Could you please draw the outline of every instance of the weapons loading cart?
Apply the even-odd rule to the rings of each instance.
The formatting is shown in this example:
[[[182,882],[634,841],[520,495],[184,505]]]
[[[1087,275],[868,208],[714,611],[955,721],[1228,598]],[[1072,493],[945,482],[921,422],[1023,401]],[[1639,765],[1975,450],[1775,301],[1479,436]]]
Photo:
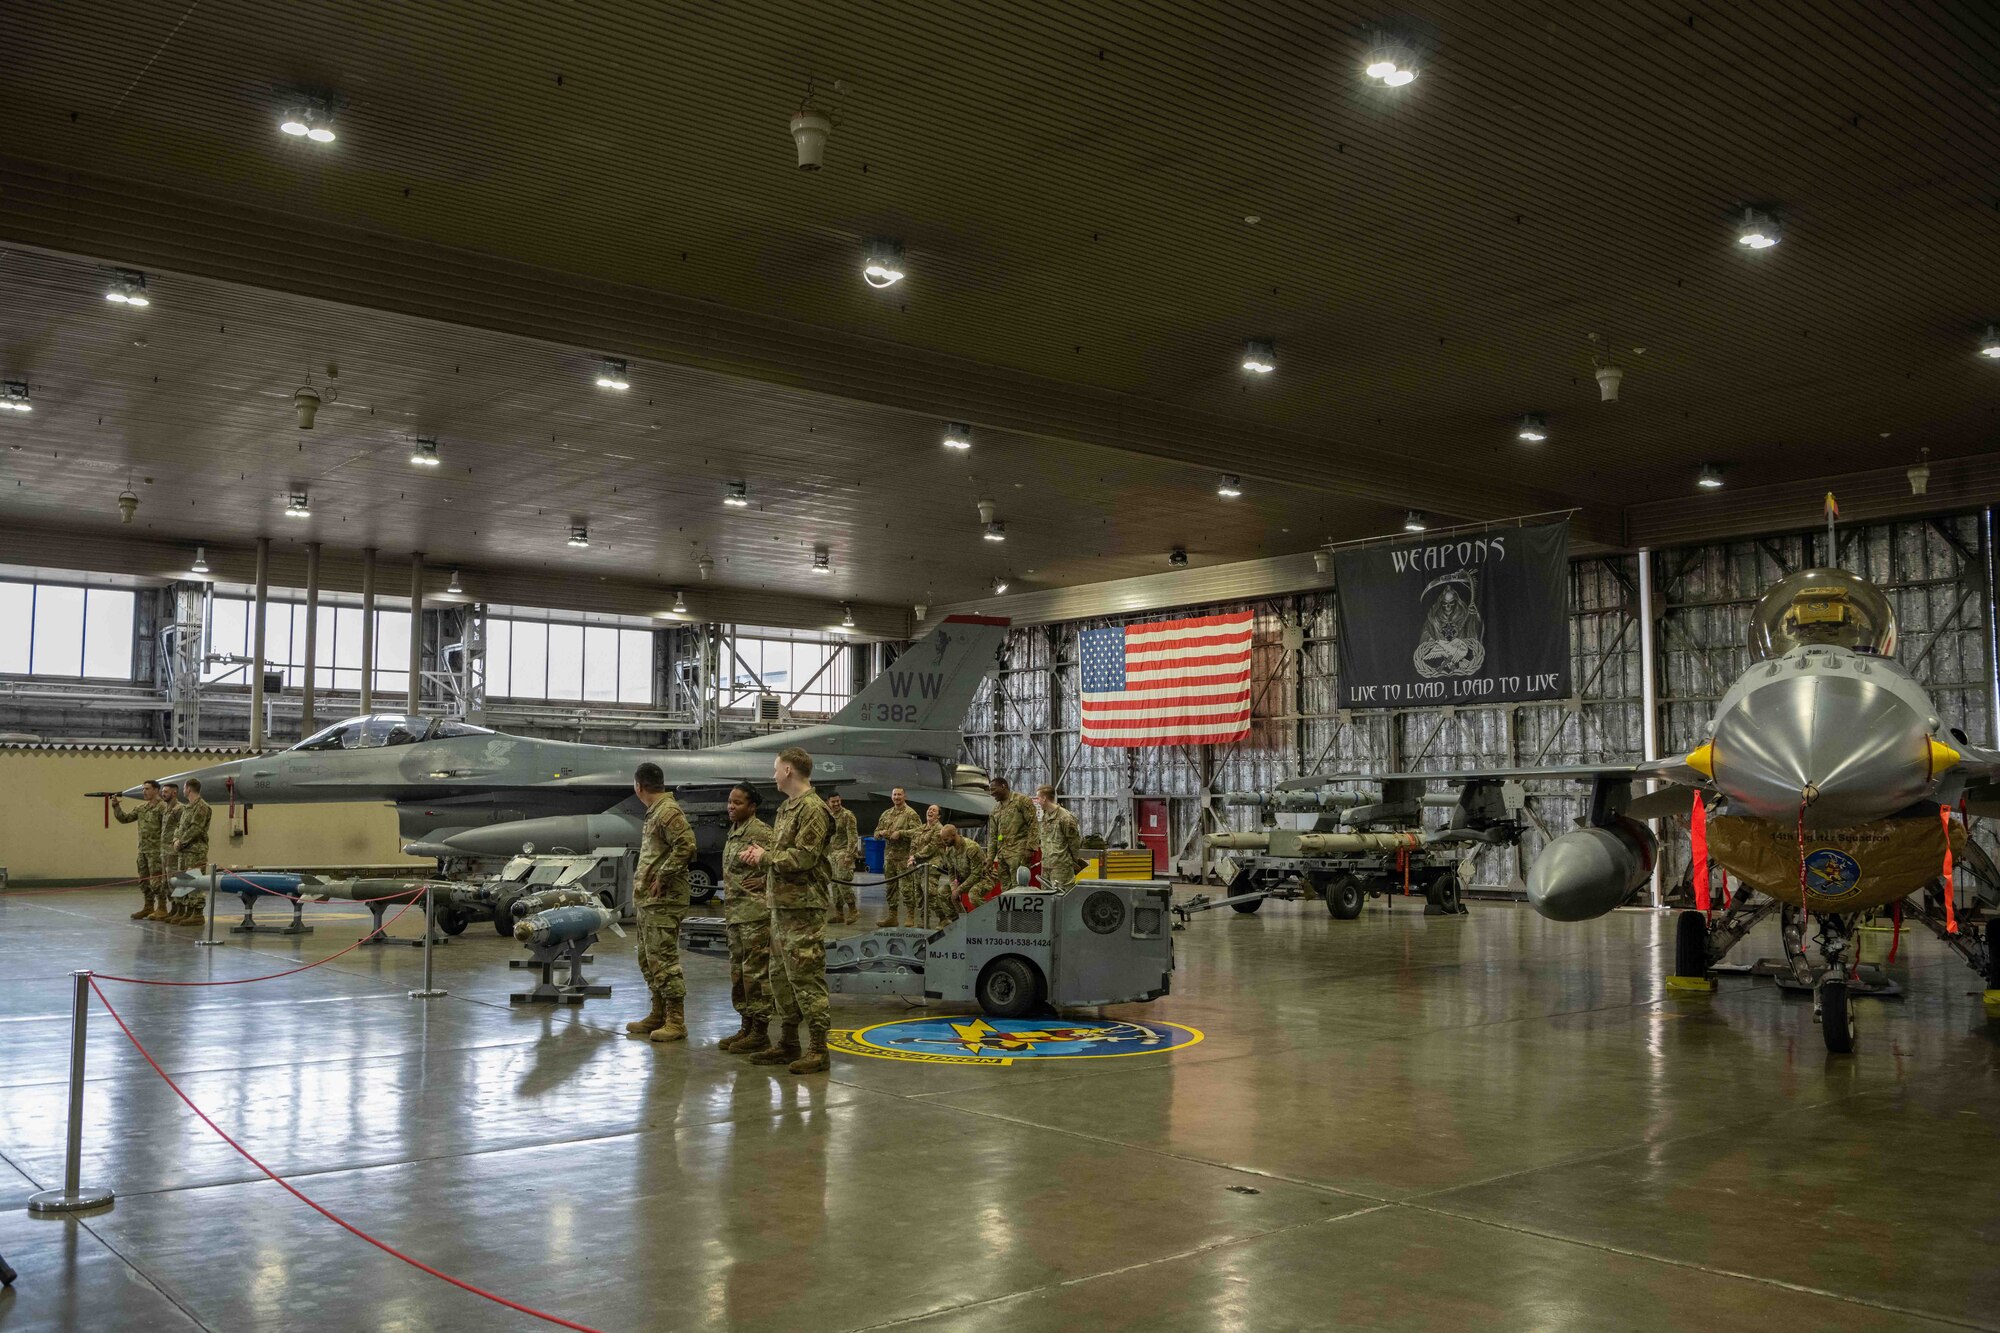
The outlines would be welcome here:
[[[1423,894],[1426,915],[1464,915],[1463,889],[1470,877],[1472,859],[1481,847],[1516,844],[1524,830],[1525,790],[1519,781],[1466,781],[1454,792],[1426,793],[1421,777],[1382,780],[1375,795],[1335,789],[1327,778],[1292,779],[1269,792],[1221,792],[1214,797],[1217,804],[1258,808],[1265,827],[1257,832],[1222,832],[1205,837],[1207,849],[1223,854],[1218,873],[1229,894],[1219,899],[1200,893],[1174,907],[1183,927],[1194,913],[1226,906],[1245,914],[1258,911],[1267,898],[1291,899],[1307,894],[1321,899],[1335,919],[1357,919],[1369,897]],[[1452,811],[1444,827],[1425,830],[1421,818],[1426,807]],[[1309,827],[1278,827],[1280,815],[1309,820]]]

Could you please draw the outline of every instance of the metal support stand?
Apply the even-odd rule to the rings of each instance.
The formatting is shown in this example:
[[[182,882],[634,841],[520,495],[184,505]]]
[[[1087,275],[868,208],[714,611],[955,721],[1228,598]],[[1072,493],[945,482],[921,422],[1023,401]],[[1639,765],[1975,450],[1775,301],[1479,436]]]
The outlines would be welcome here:
[[[215,916],[215,905],[219,876],[217,867],[212,864],[209,868],[209,881],[206,906],[204,937],[195,941],[196,947],[212,947],[222,943],[214,938]]]
[[[510,1002],[516,1004],[559,1003],[578,1004],[589,997],[607,997],[613,992],[610,985],[590,982],[583,971],[584,965],[595,962],[590,952],[598,941],[598,934],[593,934],[557,945],[530,946],[530,957],[526,959],[509,959],[509,968],[539,970],[539,981],[531,990],[510,994]]]
[[[65,1213],[104,1206],[113,1202],[114,1192],[108,1189],[86,1189],[80,1184],[86,1047],[91,971],[79,969],[71,974],[74,979],[67,1138],[63,1189],[37,1192],[29,1198],[29,1212],[35,1214]]]
[[[445,996],[448,992],[433,985],[433,942],[437,934],[435,918],[435,884],[426,884],[424,891],[425,913],[425,931],[423,941],[423,984],[421,989],[408,992],[408,998],[427,999]]]
[[[385,929],[385,916],[389,907],[395,905],[392,901],[378,901],[364,904],[372,916],[374,924],[371,933],[361,942],[363,946],[402,946],[428,949],[432,940],[441,945],[449,942],[437,929],[432,911],[428,904],[426,908],[426,936],[417,940],[400,939],[388,936]]]
[[[231,934],[253,934],[298,935],[314,933],[315,928],[304,924],[303,917],[304,892],[291,896],[292,920],[287,926],[277,927],[257,924],[254,919],[254,905],[259,895],[248,895],[244,897],[244,915],[240,924],[228,928]]]

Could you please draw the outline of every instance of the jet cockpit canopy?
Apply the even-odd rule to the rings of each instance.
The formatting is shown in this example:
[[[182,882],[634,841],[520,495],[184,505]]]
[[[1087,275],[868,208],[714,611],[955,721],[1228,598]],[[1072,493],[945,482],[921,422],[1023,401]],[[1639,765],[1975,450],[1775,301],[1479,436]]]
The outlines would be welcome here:
[[[1748,648],[1754,661],[1773,660],[1798,647],[1826,645],[1845,647],[1856,652],[1887,657],[1894,654],[1898,631],[1893,609],[1881,589],[1857,575],[1843,569],[1815,568],[1792,574],[1772,585],[1757,602],[1752,615]]]
[[[428,719],[417,715],[375,714],[351,719],[331,725],[300,741],[291,748],[300,751],[327,751],[363,749],[414,743],[456,736],[494,734],[489,729],[452,719]]]

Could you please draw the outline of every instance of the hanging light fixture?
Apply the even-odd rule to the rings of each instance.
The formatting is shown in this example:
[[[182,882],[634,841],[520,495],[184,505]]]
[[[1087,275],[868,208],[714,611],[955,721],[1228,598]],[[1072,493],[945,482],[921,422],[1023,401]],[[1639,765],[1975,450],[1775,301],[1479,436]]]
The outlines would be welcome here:
[[[1991,359],[2000,360],[2000,330],[1990,325],[1986,330],[1981,341],[1980,350],[1981,355]]]
[[[994,579],[991,585],[991,590],[994,595],[1001,595],[1006,593],[1010,585],[1009,580],[1004,576],[999,576]]]
[[[463,595],[463,590],[460,572],[454,568],[446,590],[449,595]]]
[[[145,273],[134,270],[113,269],[109,288],[104,295],[108,302],[139,308],[150,306]]]
[[[1419,533],[1427,530],[1428,524],[1423,514],[1418,511],[1411,510],[1407,512],[1403,525],[1403,529],[1408,532]]]
[[[815,575],[831,575],[830,554],[827,547],[819,546],[814,548],[812,571]]]
[[[1234,474],[1223,474],[1218,482],[1217,493],[1220,497],[1228,499],[1238,498],[1243,494],[1239,477]]]
[[[676,589],[672,610],[676,614],[686,614],[688,609],[684,591]]]
[[[417,466],[434,468],[441,465],[437,441],[433,438],[419,436],[414,442],[409,462]]]
[[[0,381],[0,408],[17,412],[25,413],[33,411],[29,384],[24,381]]]
[[[310,518],[311,514],[309,495],[307,491],[301,490],[288,493],[286,507],[284,511],[285,516],[300,519]]]
[[[569,534],[566,544],[569,548],[581,549],[589,547],[590,543],[587,525],[581,524],[572,524],[569,529]]]
[[[1725,483],[1720,469],[1712,463],[1705,463],[1700,468],[1697,479],[1697,484],[1700,488],[1712,490],[1722,488]]]
[[[855,619],[850,605],[843,603],[843,611],[842,628],[851,629],[855,628]]]
[[[1548,439],[1546,420],[1539,414],[1530,413],[1522,416],[1519,420],[1517,430],[1517,438],[1525,442],[1538,443]]]
[[[1006,540],[1005,527],[1003,522],[996,520],[986,524],[982,534],[985,541],[996,543],[1001,543]]]
[[[942,445],[949,449],[963,451],[969,450],[972,446],[971,427],[963,422],[947,422]]]
[[[1364,73],[1390,87],[1405,87],[1417,77],[1417,67],[1414,53],[1408,47],[1385,42],[1369,52],[1364,61]]]
[[[205,546],[198,546],[196,556],[190,568],[192,573],[204,575],[210,573],[210,567],[206,559]]]
[[[289,136],[305,138],[323,144],[334,142],[337,136],[332,126],[331,108],[320,99],[305,99],[294,104],[285,111],[281,119],[280,130]]]
[[[748,507],[749,503],[747,496],[747,483],[740,481],[726,482],[725,495],[723,502],[726,506],[738,508]]]
[[[1749,249],[1758,250],[1770,248],[1778,244],[1782,238],[1780,225],[1774,217],[1754,209],[1746,209],[1738,226],[1737,243]]]
[[[607,357],[601,359],[599,371],[595,381],[597,387],[619,391],[629,390],[628,367],[627,361],[620,359]]]
[[[1241,365],[1244,370],[1256,374],[1269,374],[1275,370],[1275,341],[1268,339],[1252,338],[1245,341]]]
[[[905,277],[903,247],[899,242],[885,238],[875,238],[867,241],[864,252],[864,280],[872,287],[884,289],[894,285]]]

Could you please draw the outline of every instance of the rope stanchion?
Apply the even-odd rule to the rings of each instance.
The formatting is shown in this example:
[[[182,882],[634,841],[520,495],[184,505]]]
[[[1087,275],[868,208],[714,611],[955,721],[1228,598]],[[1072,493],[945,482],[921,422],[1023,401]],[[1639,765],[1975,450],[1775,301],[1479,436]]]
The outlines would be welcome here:
[[[74,984],[66,1146],[63,1188],[37,1192],[29,1199],[29,1212],[39,1214],[72,1212],[111,1204],[114,1197],[112,1190],[85,1187],[80,1183],[88,1008],[92,974],[87,969],[72,972]]]
[[[427,1274],[486,1300],[553,1325],[583,1333],[599,1333],[590,1326],[562,1318],[500,1296],[445,1273],[406,1254],[365,1232],[310,1197],[265,1165],[219,1126],[191,1100],[150,1054],[92,978],[89,985],[123,1033],[146,1062],[198,1119],[267,1178],[330,1221],[389,1255]]]
[[[137,985],[169,987],[210,987],[239,985],[291,976],[322,966],[360,947],[376,934],[371,930],[352,944],[318,961],[277,973],[254,977],[220,980],[182,981],[135,978],[98,973],[95,979]],[[415,905],[406,903],[384,926],[385,930]]]

